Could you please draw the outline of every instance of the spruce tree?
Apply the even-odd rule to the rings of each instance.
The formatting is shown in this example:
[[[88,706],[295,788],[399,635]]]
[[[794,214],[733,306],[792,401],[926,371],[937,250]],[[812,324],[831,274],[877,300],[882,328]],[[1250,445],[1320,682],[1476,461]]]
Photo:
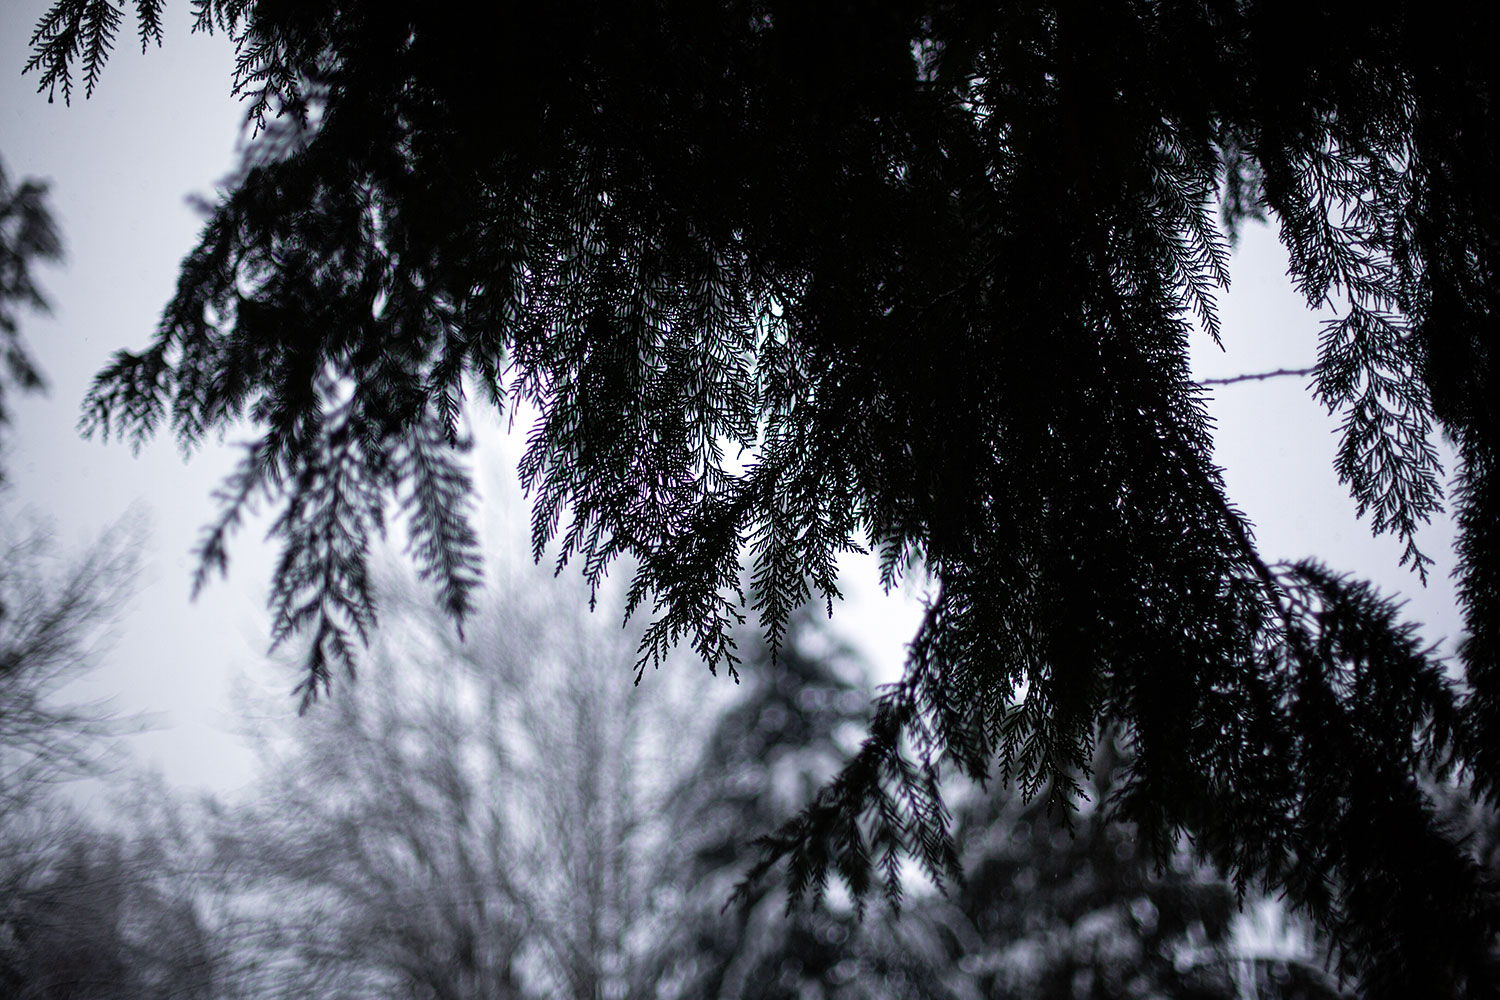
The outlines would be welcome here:
[[[667,917],[668,931],[658,953],[660,995],[685,1000],[718,1000],[738,997],[944,1000],[965,995],[937,938],[937,927],[923,922],[893,923],[888,909],[867,916],[848,907],[799,908],[788,913],[784,888],[763,881],[747,888],[734,906],[723,905],[755,856],[754,836],[771,832],[791,817],[845,758],[849,736],[863,728],[869,709],[868,665],[820,619],[822,610],[807,604],[792,615],[779,657],[772,658],[764,643],[755,642],[744,666],[745,686],[715,722],[696,767],[676,794],[670,814],[676,837],[679,906]]]
[[[685,642],[712,666],[736,669],[732,629],[749,606],[775,648],[804,599],[837,595],[836,555],[863,547],[879,553],[888,585],[919,564],[935,585],[902,682],[880,697],[865,747],[776,842],[798,892],[837,872],[858,893],[883,880],[894,897],[899,857],[911,854],[938,880],[958,874],[937,777],[945,765],[982,779],[996,763],[1023,788],[1069,803],[1101,722],[1126,734],[1132,762],[1111,808],[1166,858],[1182,834],[1246,885],[1264,879],[1317,919],[1371,995],[1495,995],[1493,891],[1436,818],[1415,772],[1467,768],[1478,796],[1500,794],[1500,501],[1493,324],[1500,208],[1493,102],[1500,17],[1487,5],[1199,0],[979,4],[965,0],[674,0],[477,5],[195,0],[196,27],[231,34],[239,52],[234,84],[267,138],[216,206],[152,342],[104,369],[86,403],[84,429],[139,441],[167,427],[187,447],[246,417],[257,429],[201,549],[204,573],[225,567],[227,535],[256,498],[279,504],[274,638],[307,637],[307,693],[352,662],[377,615],[364,556],[394,499],[405,515],[416,562],[460,621],[477,574],[476,540],[464,517],[462,400],[539,413],[520,473],[534,500],[534,541],[597,582],[622,555],[635,560],[631,607],[650,613],[641,669]],[[1185,347],[1195,322],[1216,337],[1215,293],[1227,282],[1227,225],[1258,217],[1278,225],[1301,293],[1340,310],[1322,337],[1315,392],[1345,419],[1339,472],[1375,528],[1403,540],[1406,564],[1427,571],[1414,534],[1444,500],[1433,434],[1452,439],[1465,683],[1456,688],[1386,599],[1313,563],[1270,565],[1226,494]],[[36,29],[31,67],[48,94],[93,88],[125,15],[108,2],[56,0]],[[134,0],[141,46],[161,36],[162,0]]]

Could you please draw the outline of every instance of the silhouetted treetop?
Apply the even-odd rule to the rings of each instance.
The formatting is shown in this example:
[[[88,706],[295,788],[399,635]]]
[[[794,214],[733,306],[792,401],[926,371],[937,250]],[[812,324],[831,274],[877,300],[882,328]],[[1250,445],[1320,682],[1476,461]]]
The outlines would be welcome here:
[[[1364,962],[1371,991],[1487,994],[1495,908],[1413,782],[1416,763],[1469,767],[1481,793],[1500,791],[1500,524],[1493,324],[1500,211],[1493,102],[1498,16],[1488,5],[1189,0],[1097,4],[736,0],[473,5],[195,0],[196,26],[234,37],[236,83],[261,134],[209,221],[150,345],[116,355],[85,402],[84,430],[140,440],[165,426],[187,447],[245,418],[256,430],[201,549],[203,572],[225,567],[227,536],[256,497],[276,504],[275,640],[309,636],[307,693],[324,687],[377,617],[364,555],[395,501],[406,519],[413,557],[460,620],[477,576],[477,543],[465,516],[463,399],[537,416],[520,473],[533,498],[536,556],[552,543],[596,582],[621,555],[636,561],[630,607],[650,610],[641,668],[686,641],[711,665],[735,666],[730,631],[749,605],[776,644],[804,598],[837,595],[836,555],[862,547],[879,552],[886,584],[920,563],[936,583],[902,681],[880,698],[868,745],[781,840],[798,888],[821,887],[831,869],[858,888],[911,852],[938,878],[954,871],[936,773],[944,760],[981,779],[996,761],[1024,789],[1069,798],[1101,722],[1119,727],[1133,753],[1113,806],[1164,851],[1181,831],[1243,879],[1268,876]],[[1453,439],[1466,687],[1460,696],[1384,599],[1315,565],[1269,566],[1225,492],[1186,347],[1195,322],[1216,337],[1215,295],[1227,283],[1227,226],[1258,216],[1278,225],[1299,291],[1340,311],[1323,334],[1315,391],[1345,422],[1338,469],[1374,527],[1406,542],[1405,561],[1426,571],[1413,535],[1442,502],[1434,429]],[[91,88],[122,16],[110,4],[57,0],[32,39],[40,86],[68,94],[75,66]],[[135,0],[143,45],[157,34],[159,0]]]

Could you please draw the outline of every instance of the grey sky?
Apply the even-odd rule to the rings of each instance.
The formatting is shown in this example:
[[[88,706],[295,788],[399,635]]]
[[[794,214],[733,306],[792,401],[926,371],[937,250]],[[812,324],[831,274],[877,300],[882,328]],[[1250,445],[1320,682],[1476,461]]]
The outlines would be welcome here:
[[[240,671],[274,684],[286,676],[263,665],[265,615],[261,607],[272,558],[252,525],[232,548],[231,579],[188,603],[192,545],[214,508],[209,495],[230,464],[225,449],[208,449],[186,464],[170,439],[157,440],[135,457],[127,446],[80,441],[74,429],[81,399],[93,374],[116,348],[144,346],[175,284],[177,264],[195,240],[201,221],[185,203],[188,193],[208,193],[233,162],[240,110],[229,94],[232,49],[223,37],[189,36],[187,2],[168,3],[165,46],[141,56],[128,25],[92,99],[50,105],[20,73],[32,27],[49,0],[8,0],[0,5],[0,153],[14,177],[46,176],[69,253],[66,265],[43,276],[56,310],[52,317],[28,317],[23,330],[52,385],[48,397],[17,400],[8,456],[17,501],[55,517],[61,539],[80,544],[138,503],[149,509],[154,532],[150,568],[108,661],[80,694],[111,697],[122,711],[156,713],[163,727],[134,741],[133,749],[177,783],[225,788],[249,777],[250,758],[235,738],[229,680]],[[1424,548],[1439,561],[1426,591],[1396,563],[1401,547],[1391,538],[1373,539],[1331,470],[1336,426],[1295,378],[1217,388],[1212,410],[1219,422],[1218,461],[1227,468],[1231,495],[1254,522],[1264,550],[1273,559],[1316,555],[1338,570],[1355,572],[1410,596],[1409,612],[1436,638],[1457,632],[1449,525],[1427,531]],[[1250,229],[1233,263],[1234,287],[1223,303],[1225,354],[1205,341],[1195,346],[1195,365],[1204,378],[1309,364],[1315,358],[1318,324],[1284,278],[1285,260],[1272,232]],[[891,674],[917,619],[913,600],[880,598],[872,565],[852,559],[845,576],[850,603],[835,618]]]
[[[82,544],[137,503],[149,510],[153,545],[146,575],[113,650],[80,695],[111,697],[121,711],[154,713],[167,728],[132,740],[133,749],[159,764],[173,780],[216,784],[248,775],[248,759],[215,733],[228,722],[223,682],[231,667],[249,665],[264,649],[261,604],[253,535],[246,540],[233,586],[216,586],[193,606],[187,602],[191,548],[211,507],[208,495],[227,466],[225,454],[203,454],[187,465],[170,440],[156,441],[135,458],[128,447],[81,441],[74,429],[81,399],[94,373],[116,348],[144,346],[176,282],[176,264],[192,244],[202,223],[184,201],[189,192],[211,193],[213,182],[232,165],[239,113],[227,85],[234,50],[224,38],[187,35],[187,4],[170,4],[166,45],[142,57],[127,26],[93,100],[48,104],[31,77],[20,77],[33,24],[47,5],[41,0],[8,0],[0,6],[0,152],[14,177],[37,176],[51,179],[51,201],[66,243],[67,261],[43,274],[54,314],[25,319],[23,330],[51,385],[46,397],[17,398],[7,458],[17,500],[53,518],[64,544]]]

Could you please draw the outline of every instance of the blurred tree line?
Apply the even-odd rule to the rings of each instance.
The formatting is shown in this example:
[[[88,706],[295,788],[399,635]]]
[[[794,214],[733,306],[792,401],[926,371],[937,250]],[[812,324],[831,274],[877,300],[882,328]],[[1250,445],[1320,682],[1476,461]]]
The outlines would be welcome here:
[[[868,667],[807,607],[794,617],[782,653],[749,652],[740,686],[682,685],[670,674],[633,686],[634,640],[606,614],[584,615],[562,581],[491,590],[464,643],[414,582],[393,575],[384,590],[387,616],[360,681],[294,719],[275,698],[258,737],[264,764],[258,784],[239,795],[183,803],[158,784],[131,784],[132,818],[107,831],[42,794],[2,815],[8,848],[0,862],[0,997],[172,997],[235,998],[765,998],[1174,998],[1210,1000],[1348,996],[1315,956],[1253,956],[1235,936],[1236,890],[1183,850],[1162,868],[1126,825],[1099,820],[1129,747],[1101,733],[1086,809],[1067,816],[996,781],[988,790],[954,788],[956,835],[968,881],[945,895],[914,888],[896,915],[886,901],[857,908],[832,890],[820,906],[789,909],[782,883],[764,879],[726,906],[754,857],[754,839],[792,816],[855,749],[872,702]]]

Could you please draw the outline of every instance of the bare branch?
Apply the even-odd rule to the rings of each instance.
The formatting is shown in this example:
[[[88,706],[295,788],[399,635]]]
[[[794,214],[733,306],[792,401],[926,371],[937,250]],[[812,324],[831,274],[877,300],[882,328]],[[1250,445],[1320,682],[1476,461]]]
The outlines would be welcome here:
[[[1253,381],[1260,381],[1282,377],[1310,377],[1316,370],[1316,366],[1291,369],[1284,368],[1265,372],[1243,374],[1221,378],[1203,379],[1198,381],[1203,386],[1218,385],[1227,385]]]

